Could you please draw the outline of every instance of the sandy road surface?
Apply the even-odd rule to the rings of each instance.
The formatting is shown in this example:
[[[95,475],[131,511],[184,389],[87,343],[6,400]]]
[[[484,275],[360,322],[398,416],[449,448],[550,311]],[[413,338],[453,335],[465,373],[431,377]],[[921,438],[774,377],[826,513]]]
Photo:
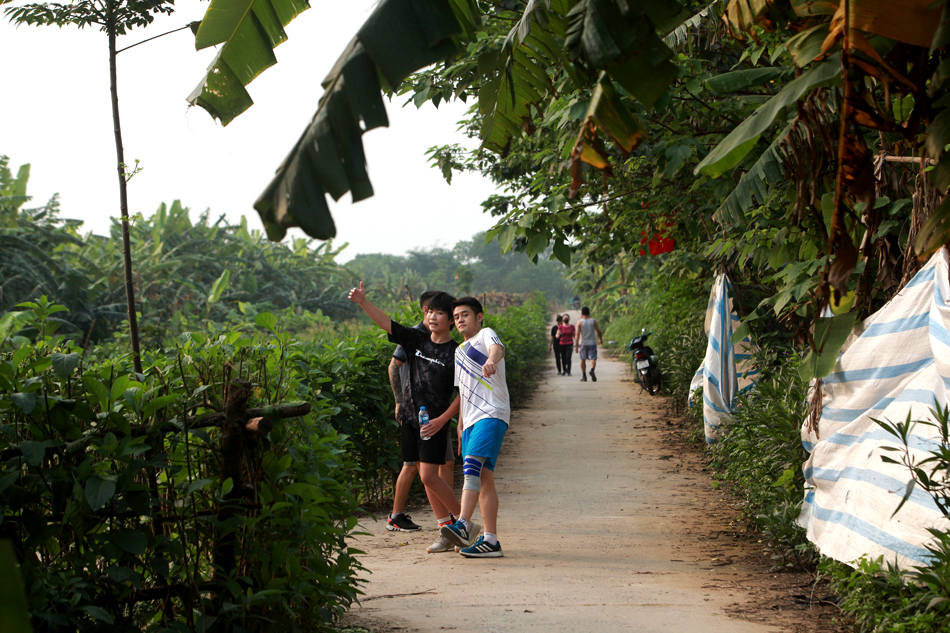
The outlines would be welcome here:
[[[572,378],[556,376],[552,363],[530,404],[514,414],[496,471],[500,500],[499,535],[506,557],[499,559],[466,559],[454,553],[428,555],[424,549],[438,537],[434,520],[428,507],[409,510],[424,529],[414,533],[387,533],[383,514],[378,522],[364,521],[362,525],[372,536],[361,537],[356,545],[368,553],[364,560],[370,571],[362,605],[353,609],[348,620],[376,631],[553,632],[676,632],[687,631],[747,633],[783,630],[727,616],[723,608],[734,610],[748,600],[743,570],[729,566],[728,551],[719,562],[695,542],[716,537],[719,495],[709,495],[710,482],[700,473],[680,467],[678,454],[662,440],[663,415],[654,411],[655,401],[628,379],[624,363],[602,359],[598,365],[598,382],[579,383],[579,363],[575,355]]]

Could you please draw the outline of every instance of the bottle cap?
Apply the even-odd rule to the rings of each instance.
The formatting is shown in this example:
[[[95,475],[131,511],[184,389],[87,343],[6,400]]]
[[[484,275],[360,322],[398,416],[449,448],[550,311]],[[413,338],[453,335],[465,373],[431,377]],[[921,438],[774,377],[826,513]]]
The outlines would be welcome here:
[[[424,406],[422,406],[420,410],[424,410],[427,408]]]

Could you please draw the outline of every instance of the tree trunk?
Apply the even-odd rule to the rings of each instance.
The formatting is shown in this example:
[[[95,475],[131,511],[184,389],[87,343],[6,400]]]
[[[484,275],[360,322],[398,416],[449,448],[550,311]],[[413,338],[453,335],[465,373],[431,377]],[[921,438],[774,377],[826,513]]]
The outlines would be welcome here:
[[[130,232],[127,193],[127,183],[118,104],[117,87],[116,56],[116,29],[114,21],[107,25],[109,42],[110,76],[111,99],[113,116],[119,186],[124,265],[127,305],[134,370],[139,374],[143,373],[140,351],[134,290],[130,244]]]

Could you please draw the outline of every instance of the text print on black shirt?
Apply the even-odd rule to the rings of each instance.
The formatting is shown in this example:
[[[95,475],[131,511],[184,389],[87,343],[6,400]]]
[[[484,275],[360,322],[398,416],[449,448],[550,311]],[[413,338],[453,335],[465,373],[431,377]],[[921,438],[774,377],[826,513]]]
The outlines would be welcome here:
[[[407,403],[410,414],[408,418],[413,425],[418,425],[418,411],[421,406],[425,406],[431,419],[440,416],[448,409],[454,398],[454,356],[458,344],[452,340],[442,343],[433,343],[430,332],[406,327],[394,321],[391,325],[390,341],[402,345],[407,352],[411,389],[410,399]]]

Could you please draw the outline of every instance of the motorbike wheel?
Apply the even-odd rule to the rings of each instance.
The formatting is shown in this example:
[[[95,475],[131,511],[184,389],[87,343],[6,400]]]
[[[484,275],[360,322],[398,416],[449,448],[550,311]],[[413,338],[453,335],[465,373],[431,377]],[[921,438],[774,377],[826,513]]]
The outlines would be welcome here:
[[[653,382],[654,388],[650,395],[654,395],[661,390],[662,382],[661,374],[657,371]]]
[[[653,393],[653,379],[649,372],[648,373],[640,375],[641,381],[641,385],[652,397]]]

